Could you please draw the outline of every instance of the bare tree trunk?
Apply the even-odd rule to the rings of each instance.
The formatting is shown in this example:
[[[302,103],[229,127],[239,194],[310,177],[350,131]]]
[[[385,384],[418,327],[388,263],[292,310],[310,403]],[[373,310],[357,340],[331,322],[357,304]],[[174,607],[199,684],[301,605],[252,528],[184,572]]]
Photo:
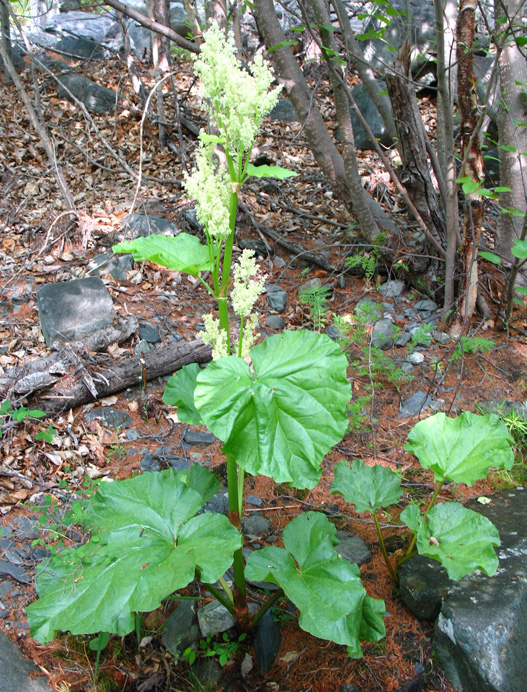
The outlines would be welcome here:
[[[461,118],[461,130],[464,166],[461,172],[461,177],[468,177],[477,183],[483,183],[483,165],[479,137],[476,133],[478,122],[478,109],[476,83],[474,72],[474,35],[477,0],[460,0],[460,7],[457,22],[458,93],[458,99]],[[462,236],[461,255],[463,278],[460,288],[460,316],[464,323],[472,316],[476,305],[478,276],[477,252],[481,235],[483,216],[483,201],[481,196],[476,191],[466,194],[464,220]]]
[[[168,62],[165,49],[164,38],[159,34],[154,32],[152,35],[152,55],[155,81],[158,83],[162,80],[162,73],[168,71]],[[156,93],[158,129],[159,147],[161,151],[166,147],[166,141],[167,137],[166,133],[165,122],[163,94],[163,87],[159,86]],[[163,0],[147,0],[147,8],[151,19],[155,20],[159,24],[166,25]]]
[[[500,186],[507,187],[512,191],[500,193],[500,205],[502,209],[514,209],[524,214],[527,210],[527,128],[525,124],[527,117],[527,108],[525,86],[527,82],[527,59],[514,40],[514,34],[522,31],[520,11],[525,0],[495,0],[495,8],[496,32],[503,31],[506,24],[499,22],[506,17],[517,26],[511,30],[513,35],[508,37],[499,58],[500,92],[498,119],[500,171]],[[522,216],[502,211],[498,218],[496,250],[502,255],[512,261],[511,249],[514,239],[520,237],[523,225]]]
[[[7,4],[8,0],[0,0],[0,23],[2,36],[1,37],[1,41],[5,52],[11,61],[12,56],[12,52],[10,32],[10,21],[9,10]],[[4,65],[4,70],[6,77],[6,81],[9,81],[7,70]]]
[[[442,200],[445,207],[446,239],[445,290],[443,308],[443,318],[445,322],[453,307],[455,299],[455,273],[459,232],[456,174],[453,125],[453,106],[454,94],[452,82],[452,71],[455,60],[452,29],[451,25],[454,21],[455,3],[450,0],[435,0],[437,63],[438,98],[437,113],[437,149],[446,189],[446,198]]]
[[[362,188],[357,199],[354,195],[355,191],[350,188],[343,159],[332,140],[308,85],[300,68],[288,45],[282,45],[272,51],[271,56],[276,70],[302,124],[305,136],[316,160],[335,195],[345,203],[350,211],[356,214],[356,206],[362,204],[367,205],[375,220],[373,226],[361,228],[362,236],[372,242],[382,229],[392,233],[397,233],[397,228],[380,207]],[[254,8],[259,28],[268,47],[279,45],[285,43],[285,37],[276,16],[272,0],[255,0]]]

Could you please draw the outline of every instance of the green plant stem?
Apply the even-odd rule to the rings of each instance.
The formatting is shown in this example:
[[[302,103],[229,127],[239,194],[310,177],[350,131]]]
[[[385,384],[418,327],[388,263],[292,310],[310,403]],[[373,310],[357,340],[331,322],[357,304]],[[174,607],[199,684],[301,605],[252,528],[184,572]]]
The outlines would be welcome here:
[[[227,454],[227,476],[228,492],[229,512],[228,517],[232,525],[241,533],[241,524],[239,508],[240,504],[238,493],[238,468],[234,456]],[[241,548],[234,553],[234,587],[233,591],[235,607],[237,612],[239,611],[243,613],[242,618],[245,618],[246,611],[248,616],[245,583],[244,557]]]
[[[235,613],[235,607],[230,601],[228,597],[221,593],[221,591],[211,584],[208,583],[203,585],[233,616]]]
[[[219,577],[218,581],[221,585],[228,599],[231,603],[233,606],[234,604],[234,600],[232,592],[224,578],[225,577]]]
[[[395,583],[397,580],[396,574],[393,568],[387,552],[381,530],[376,511],[374,509],[373,513],[373,517],[377,533],[379,540],[381,550],[383,557],[391,578]]]
[[[432,497],[428,506],[424,513],[423,520],[425,520],[429,512],[433,506],[442,488],[445,481],[443,480],[438,486]],[[399,564],[398,566],[408,559],[412,554],[417,538],[417,534],[414,534],[411,541],[403,560]]]
[[[265,614],[284,594],[283,590],[280,587],[264,604],[257,612],[253,618],[251,623],[254,628],[257,625]]]

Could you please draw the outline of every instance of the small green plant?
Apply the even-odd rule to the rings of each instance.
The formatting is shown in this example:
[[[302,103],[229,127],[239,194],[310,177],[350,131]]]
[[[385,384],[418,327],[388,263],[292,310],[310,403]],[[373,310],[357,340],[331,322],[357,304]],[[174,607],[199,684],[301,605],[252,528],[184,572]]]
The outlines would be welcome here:
[[[417,345],[421,344],[430,345],[432,341],[432,333],[434,329],[434,325],[423,323],[416,328],[411,334],[411,346],[409,350],[412,351]]]
[[[371,280],[375,273],[377,265],[377,259],[374,254],[353,254],[345,258],[345,266],[350,269],[353,268],[360,267],[364,273],[367,280]]]
[[[327,303],[332,291],[329,287],[317,285],[301,288],[298,295],[300,302],[309,306],[311,318],[315,330],[320,333],[326,327],[328,320],[329,309]]]
[[[471,337],[461,336],[460,341],[457,345],[451,357],[455,359],[460,359],[465,355],[471,355],[479,353],[486,353],[492,351],[496,345],[493,340],[480,337]]]
[[[384,560],[392,578],[397,581],[397,568],[416,552],[439,561],[446,570],[450,578],[457,580],[478,569],[491,576],[497,571],[498,561],[494,547],[500,544],[498,531],[488,519],[456,502],[436,502],[445,482],[464,483],[470,486],[476,481],[486,477],[491,467],[511,470],[514,459],[512,448],[513,439],[503,422],[494,413],[483,416],[464,411],[458,418],[449,418],[443,413],[438,413],[417,423],[410,432],[406,449],[417,457],[421,465],[432,470],[437,486],[423,514],[417,505],[411,503],[399,516],[413,534],[407,551],[394,567],[388,557],[377,514],[378,510],[399,502],[403,494],[400,475],[390,469],[378,465],[369,467],[361,460],[354,462],[352,468],[345,460],[335,467],[335,478],[330,492],[341,494],[346,501],[354,504],[358,512],[372,512]]]
[[[206,657],[217,657],[221,666],[225,666],[227,662],[233,659],[237,654],[241,644],[245,639],[247,635],[243,632],[236,640],[231,640],[226,632],[224,632],[220,640],[215,640],[210,636],[203,640],[201,640],[199,645],[203,655]]]
[[[10,400],[4,400],[0,405],[0,418],[6,419],[5,424],[10,422],[17,423],[22,422],[32,418],[38,419],[47,416],[45,412],[38,409],[27,409],[24,405],[17,408],[12,407]],[[0,440],[2,437],[4,425],[0,425]],[[46,439],[43,433],[38,439],[42,437]]]

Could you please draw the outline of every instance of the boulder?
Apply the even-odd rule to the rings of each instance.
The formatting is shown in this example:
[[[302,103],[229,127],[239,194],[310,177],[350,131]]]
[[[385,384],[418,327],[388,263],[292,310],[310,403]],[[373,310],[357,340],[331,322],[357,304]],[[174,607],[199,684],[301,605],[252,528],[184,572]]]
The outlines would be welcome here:
[[[68,36],[64,36],[55,44],[55,48],[71,56],[95,60],[101,60],[104,56],[102,49],[96,41],[90,38]]]
[[[57,340],[69,341],[79,339],[91,332],[111,324],[115,316],[112,299],[106,287],[100,278],[90,277],[71,281],[45,285],[41,287],[37,294],[37,301],[40,325],[47,345],[51,346]]]
[[[99,43],[116,35],[119,30],[117,22],[108,14],[91,14],[80,11],[71,11],[53,16],[46,24],[44,28],[46,32],[55,34],[60,36],[67,35],[89,39]]]
[[[351,91],[358,108],[371,128],[376,139],[386,147],[390,147],[394,143],[389,135],[379,112],[371,99],[367,93],[363,84],[359,84]],[[362,150],[374,149],[373,143],[356,114],[354,109],[351,109],[351,118],[355,142],[355,146]],[[386,84],[381,81],[382,90],[386,90]]]
[[[41,672],[39,668],[27,659],[23,658],[17,646],[0,630],[0,692],[50,692],[50,688],[47,681],[43,676],[38,677]]]

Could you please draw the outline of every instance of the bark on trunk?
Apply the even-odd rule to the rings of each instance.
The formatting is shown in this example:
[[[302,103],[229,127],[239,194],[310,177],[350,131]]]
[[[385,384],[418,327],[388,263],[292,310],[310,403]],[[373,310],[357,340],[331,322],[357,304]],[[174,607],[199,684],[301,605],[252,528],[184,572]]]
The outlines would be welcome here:
[[[380,207],[369,195],[362,191],[362,199],[353,199],[346,173],[343,159],[332,140],[304,76],[289,46],[285,45],[272,51],[271,58],[286,92],[294,107],[301,123],[310,148],[328,183],[336,196],[344,202],[353,214],[357,204],[365,203],[371,211],[376,223],[373,227],[360,228],[363,236],[371,242],[375,239],[381,230],[396,234],[397,228]],[[272,0],[255,0],[254,7],[259,29],[268,48],[282,44],[286,40],[276,16]]]
[[[474,73],[474,35],[477,0],[461,0],[457,23],[458,91],[458,99],[461,118],[460,125],[462,140],[464,166],[461,172],[461,177],[470,177],[474,182],[483,183],[483,164],[479,139],[476,133],[478,121],[478,110],[476,84]],[[463,325],[458,324],[458,331],[465,328],[467,320],[472,316],[476,305],[478,274],[477,251],[481,235],[483,216],[483,199],[475,192],[466,195],[464,219],[462,233],[461,258],[463,275],[460,290],[460,315]]]

